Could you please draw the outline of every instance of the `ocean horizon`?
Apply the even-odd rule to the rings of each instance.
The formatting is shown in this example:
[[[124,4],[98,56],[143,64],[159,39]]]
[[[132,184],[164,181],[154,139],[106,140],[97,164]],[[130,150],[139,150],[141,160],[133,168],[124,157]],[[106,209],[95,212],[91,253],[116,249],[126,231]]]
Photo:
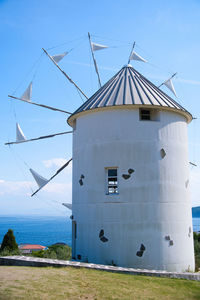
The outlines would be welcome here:
[[[72,234],[71,227],[71,219],[67,216],[40,216],[36,215],[22,216],[0,216],[0,243],[1,245],[4,235],[7,233],[8,229],[13,229],[17,244],[39,244],[44,246],[48,246],[57,243],[64,243],[71,246],[71,238]],[[200,218],[193,218],[193,230],[200,233]]]
[[[64,243],[71,246],[71,219],[67,216],[43,216],[31,215],[27,216],[21,215],[23,216],[0,216],[0,245],[2,241],[5,234],[7,233],[8,229],[12,229],[14,231],[14,235],[18,244],[39,244],[44,246],[48,246],[57,243]]]

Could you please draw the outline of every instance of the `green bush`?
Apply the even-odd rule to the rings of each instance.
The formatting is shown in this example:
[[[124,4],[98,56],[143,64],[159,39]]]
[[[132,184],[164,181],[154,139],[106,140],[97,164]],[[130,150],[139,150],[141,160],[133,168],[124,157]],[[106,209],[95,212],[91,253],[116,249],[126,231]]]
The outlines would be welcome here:
[[[195,260],[195,264],[196,270],[197,272],[200,267],[200,233],[198,233],[194,232],[194,244]]]
[[[18,244],[16,242],[15,237],[13,233],[13,230],[11,229],[10,228],[6,234],[5,234],[1,245],[1,249],[0,249],[1,251],[6,250],[10,252],[18,250]]]
[[[36,257],[45,258],[57,259],[64,260],[70,260],[71,258],[71,248],[67,245],[51,245],[53,246],[48,246],[50,247],[46,250],[42,250],[38,251],[32,253],[32,256]]]
[[[57,259],[66,260],[67,260],[71,259],[71,247],[70,247],[67,245],[51,245],[53,246],[49,246],[49,250],[55,252],[57,257]]]
[[[0,256],[10,256],[17,255],[21,255],[21,251],[18,249],[10,251],[7,249],[3,249],[5,250],[0,250]]]

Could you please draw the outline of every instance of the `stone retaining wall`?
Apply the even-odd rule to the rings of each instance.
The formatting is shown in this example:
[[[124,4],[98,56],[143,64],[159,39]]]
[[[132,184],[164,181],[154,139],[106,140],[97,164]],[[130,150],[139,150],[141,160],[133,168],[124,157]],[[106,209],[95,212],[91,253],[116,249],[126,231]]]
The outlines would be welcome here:
[[[74,261],[68,261],[52,259],[47,259],[39,258],[24,256],[7,256],[5,257],[0,257],[0,265],[15,266],[23,266],[42,267],[46,267],[50,266],[57,267],[67,267],[86,268],[98,270],[124,274],[137,275],[152,276],[159,277],[174,278],[192,280],[200,281],[200,272],[196,273],[184,272],[185,273],[177,272],[170,272],[158,270],[135,269],[133,268],[125,268],[113,266],[95,264],[89,263],[85,263]]]

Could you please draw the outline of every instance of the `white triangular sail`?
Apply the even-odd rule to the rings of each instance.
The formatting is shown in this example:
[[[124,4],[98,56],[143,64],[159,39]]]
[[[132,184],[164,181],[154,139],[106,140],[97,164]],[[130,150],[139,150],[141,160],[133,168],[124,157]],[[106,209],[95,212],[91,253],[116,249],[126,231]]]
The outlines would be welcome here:
[[[27,140],[26,139],[26,138],[19,124],[17,122],[16,124],[16,142],[19,142]]]
[[[98,44],[91,42],[91,46],[93,51],[103,50],[104,49],[108,48],[109,47],[104,45]]]
[[[32,82],[31,82],[28,87],[25,91],[21,97],[21,99],[22,99],[29,102],[31,101],[32,93]]]
[[[172,79],[171,78],[167,80],[163,83],[168,89],[170,89],[173,94],[177,97],[176,92],[173,85]]]
[[[53,60],[57,63],[59,63],[68,53],[69,52],[64,52],[64,53],[51,56]]]
[[[30,168],[31,169],[29,169],[31,173],[39,187],[40,188],[47,184],[49,180],[48,180],[37,173],[37,172]]]
[[[70,203],[62,203],[62,205],[66,207],[70,210],[72,210],[72,204]]]
[[[48,183],[55,177],[66,167],[67,167],[72,160],[72,158],[66,162],[62,167],[58,169],[56,173],[48,180],[44,178],[31,169],[30,170],[31,172],[39,186],[39,187],[31,196],[31,197],[35,195],[42,187]],[[34,174],[36,174],[36,179],[34,175]],[[37,181],[38,179],[39,180],[39,184]],[[40,185],[40,181],[41,183],[43,185]]]
[[[137,60],[138,61],[147,62],[147,60],[146,60],[139,55],[134,51],[133,50],[130,56],[130,60]]]

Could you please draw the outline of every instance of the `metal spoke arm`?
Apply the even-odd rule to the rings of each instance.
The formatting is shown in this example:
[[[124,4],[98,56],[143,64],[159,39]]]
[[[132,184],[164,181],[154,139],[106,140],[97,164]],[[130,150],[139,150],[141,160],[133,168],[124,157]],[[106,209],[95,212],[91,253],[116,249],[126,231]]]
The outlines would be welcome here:
[[[134,49],[136,43],[134,41],[132,48],[132,49],[129,56],[128,65],[130,62],[132,53]]]
[[[72,79],[67,75],[65,71],[63,71],[55,61],[48,53],[43,47],[42,49],[45,53],[56,66],[64,75],[69,81],[71,83],[77,88],[86,99],[88,99],[88,98],[85,94]]]
[[[49,109],[55,111],[57,111],[68,114],[72,115],[70,114],[73,114],[67,111],[56,108],[42,104],[37,103],[30,101],[25,100],[21,98],[20,98],[10,95],[7,96],[13,99],[19,100],[24,102],[27,103],[38,106]]]
[[[94,65],[95,69],[95,70],[97,74],[99,85],[100,88],[101,86],[101,82],[99,73],[95,57],[94,56],[94,52],[92,48],[91,37],[90,38],[90,34],[88,31],[88,35],[90,46],[91,51]]]
[[[5,143],[5,145],[19,144],[29,142],[38,140],[43,139],[50,138],[60,135],[68,134],[69,133],[73,133],[73,131],[69,131],[65,132],[57,133],[53,134],[44,136],[37,137],[39,138],[34,138],[26,140],[21,141],[9,142]]]
[[[191,165],[196,167],[198,166],[194,163],[190,162],[188,163],[191,164]]]

